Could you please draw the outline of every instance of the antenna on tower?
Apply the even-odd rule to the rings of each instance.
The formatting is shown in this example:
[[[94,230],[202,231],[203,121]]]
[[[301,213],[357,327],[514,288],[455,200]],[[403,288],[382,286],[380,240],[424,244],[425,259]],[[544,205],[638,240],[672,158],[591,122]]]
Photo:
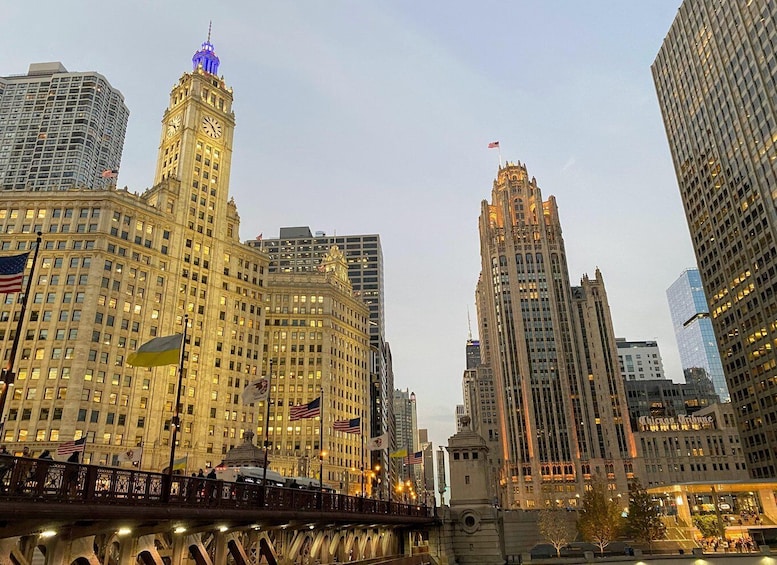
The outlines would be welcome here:
[[[212,20],[210,20],[209,23],[209,28],[208,32],[207,43],[210,43],[212,26]]]
[[[469,310],[469,306],[467,306],[467,312],[468,332],[468,342],[472,342],[472,336],[471,323]]]

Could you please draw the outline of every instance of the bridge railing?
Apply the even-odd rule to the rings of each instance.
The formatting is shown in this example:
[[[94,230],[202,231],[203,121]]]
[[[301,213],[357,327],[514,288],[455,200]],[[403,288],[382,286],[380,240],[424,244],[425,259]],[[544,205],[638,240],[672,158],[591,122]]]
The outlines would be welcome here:
[[[169,476],[160,473],[104,466],[71,463],[11,456],[0,456],[0,501],[22,500],[32,502],[54,502],[76,504],[100,503],[130,505],[174,505],[180,507],[283,510],[364,514],[386,514],[423,517],[433,517],[434,508],[356,497],[310,489],[274,487],[239,482],[235,483],[206,478],[174,475],[168,488]]]

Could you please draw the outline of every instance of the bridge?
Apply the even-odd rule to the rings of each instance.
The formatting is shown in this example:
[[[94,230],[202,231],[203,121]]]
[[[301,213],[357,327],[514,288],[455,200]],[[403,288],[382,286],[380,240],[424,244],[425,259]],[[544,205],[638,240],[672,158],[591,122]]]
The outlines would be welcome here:
[[[317,490],[274,487],[165,474],[128,469],[0,455],[0,565],[62,564],[69,565],[178,565],[192,563],[199,565],[307,564],[311,565],[416,555],[409,563],[431,562],[426,551],[429,530],[438,522],[434,508],[330,493]]]

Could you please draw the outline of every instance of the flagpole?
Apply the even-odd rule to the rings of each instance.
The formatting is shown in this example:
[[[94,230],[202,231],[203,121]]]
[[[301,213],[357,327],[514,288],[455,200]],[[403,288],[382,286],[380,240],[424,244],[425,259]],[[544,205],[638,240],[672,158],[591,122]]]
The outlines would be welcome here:
[[[24,317],[29,297],[40,245],[42,237],[42,232],[37,232],[36,244],[32,264],[28,278],[19,314],[16,331],[12,344],[6,368],[2,372],[2,387],[0,390],[0,430],[2,430],[5,419],[4,415],[8,389],[14,384],[15,376],[13,369],[23,326]]]
[[[264,451],[263,474],[263,478],[262,482],[264,494],[266,491],[266,480],[268,464],[269,446],[269,425],[270,405],[271,399],[270,399],[272,379],[273,360],[269,358],[268,388],[267,397],[265,401],[266,408],[265,413],[264,436]]]
[[[363,499],[365,496],[365,447],[364,426],[364,414],[363,411],[360,419],[361,441],[361,495]]]
[[[188,313],[183,316],[183,332],[180,351],[178,373],[178,378],[176,396],[174,407],[174,414],[171,422],[172,428],[171,439],[170,460],[168,470],[168,477],[169,481],[167,495],[169,496],[172,486],[173,468],[175,460],[175,453],[178,429],[180,425],[179,407],[181,394],[185,354],[188,323]]]
[[[320,410],[319,437],[320,441],[319,456],[319,489],[322,494],[323,492],[323,463],[324,455],[323,448],[324,444],[323,431],[324,409],[324,387],[322,386],[320,390]]]
[[[501,146],[497,144],[499,163],[499,169],[503,168],[502,167],[502,161],[501,150]]]

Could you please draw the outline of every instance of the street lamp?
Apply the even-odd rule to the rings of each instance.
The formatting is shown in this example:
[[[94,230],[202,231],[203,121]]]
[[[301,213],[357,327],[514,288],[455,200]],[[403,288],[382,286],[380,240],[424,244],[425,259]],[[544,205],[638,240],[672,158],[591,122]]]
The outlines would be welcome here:
[[[380,475],[381,465],[377,463],[374,467],[374,475],[376,479],[376,487],[378,491],[378,497],[381,501],[382,499],[381,480]]]

